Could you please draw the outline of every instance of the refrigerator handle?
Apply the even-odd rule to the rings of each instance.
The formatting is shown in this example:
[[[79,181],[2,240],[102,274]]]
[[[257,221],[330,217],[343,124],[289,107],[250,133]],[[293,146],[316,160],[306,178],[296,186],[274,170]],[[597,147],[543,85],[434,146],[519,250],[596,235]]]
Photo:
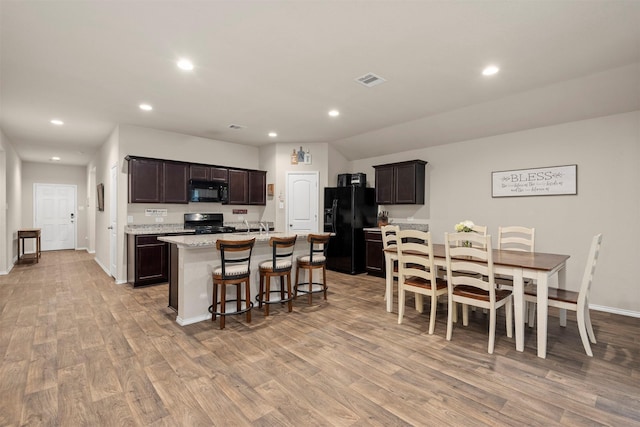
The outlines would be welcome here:
[[[338,199],[333,199],[332,208],[332,232],[336,234],[337,226],[336,222],[337,218],[337,211]]]

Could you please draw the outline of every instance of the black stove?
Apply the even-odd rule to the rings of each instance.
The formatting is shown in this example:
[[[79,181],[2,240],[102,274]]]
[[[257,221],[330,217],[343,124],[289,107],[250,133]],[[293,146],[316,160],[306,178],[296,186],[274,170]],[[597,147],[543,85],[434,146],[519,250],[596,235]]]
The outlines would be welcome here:
[[[228,226],[224,226],[223,213],[188,213],[184,215],[184,228],[187,230],[194,230],[196,234],[208,234],[231,233],[236,231],[234,227]]]

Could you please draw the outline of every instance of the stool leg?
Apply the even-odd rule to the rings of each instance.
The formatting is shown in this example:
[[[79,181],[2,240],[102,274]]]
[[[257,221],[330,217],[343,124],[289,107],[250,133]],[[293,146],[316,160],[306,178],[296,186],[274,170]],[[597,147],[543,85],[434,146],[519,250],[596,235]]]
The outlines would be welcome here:
[[[236,311],[240,311],[241,309],[242,304],[241,297],[241,283],[236,283]]]
[[[265,312],[265,317],[269,315],[270,297],[270,293],[271,275],[267,275],[266,286],[266,291],[265,298],[266,296]]]
[[[259,290],[258,297],[257,295],[258,300],[259,308],[262,308],[263,303],[262,298],[263,300],[264,290],[264,275],[262,271],[260,273]]]
[[[250,279],[249,276],[246,280],[245,284],[246,300],[247,308],[246,317],[247,323],[250,323],[251,321],[250,296]],[[267,304],[267,310],[269,305],[270,304]]]
[[[220,312],[222,313],[226,313],[226,284],[222,284],[220,288]],[[225,323],[226,315],[222,314],[220,317],[220,329],[224,329],[225,325]]]
[[[326,269],[324,264],[322,268],[323,278],[324,295],[324,299],[327,300],[327,290],[326,273]]]
[[[308,298],[308,304],[311,305],[312,303],[312,283],[313,277],[312,279],[313,273],[313,272],[312,268],[309,268],[308,271],[308,291],[309,289]]]
[[[292,313],[292,295],[291,276],[291,271],[289,270],[286,275],[287,286],[288,296],[289,301],[288,302],[288,311]]]
[[[218,287],[217,283],[213,282],[213,287],[212,314],[212,322],[216,320],[216,316],[215,312],[217,311],[217,297]]]
[[[280,277],[280,287],[281,301],[285,299],[285,287],[284,289],[285,281],[285,276],[281,274],[279,277]]]
[[[293,298],[296,299],[297,299],[298,290],[299,278],[299,273],[300,267],[298,266],[296,266],[296,270],[294,287],[293,292],[294,290],[294,294]]]

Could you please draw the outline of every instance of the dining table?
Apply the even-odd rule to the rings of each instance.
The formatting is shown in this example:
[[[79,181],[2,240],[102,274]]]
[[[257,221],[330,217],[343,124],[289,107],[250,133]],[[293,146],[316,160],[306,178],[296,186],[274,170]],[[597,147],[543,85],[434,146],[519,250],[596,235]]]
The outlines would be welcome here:
[[[566,287],[566,263],[570,256],[566,255],[547,253],[492,249],[494,273],[513,277],[513,292],[516,350],[522,352],[524,348],[525,305],[524,294],[525,279],[531,279],[537,287],[537,356],[546,359],[548,305],[547,304],[549,282],[553,276],[557,276],[558,287],[562,289]],[[386,278],[386,310],[391,313],[393,306],[393,264],[397,256],[396,248],[388,248],[383,250],[390,256],[385,256]],[[433,244],[434,263],[437,267],[446,268],[445,244]]]

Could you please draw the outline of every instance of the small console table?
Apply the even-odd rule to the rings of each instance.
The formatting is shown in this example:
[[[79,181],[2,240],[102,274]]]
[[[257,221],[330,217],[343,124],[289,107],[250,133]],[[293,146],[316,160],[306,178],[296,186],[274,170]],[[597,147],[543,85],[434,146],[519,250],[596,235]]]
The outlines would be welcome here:
[[[39,258],[41,257],[41,229],[37,228],[27,229],[18,230],[18,263],[20,263],[21,258],[24,260],[31,259],[35,259],[35,263],[39,262]],[[24,254],[24,239],[31,238],[36,239],[36,252],[33,254]]]

